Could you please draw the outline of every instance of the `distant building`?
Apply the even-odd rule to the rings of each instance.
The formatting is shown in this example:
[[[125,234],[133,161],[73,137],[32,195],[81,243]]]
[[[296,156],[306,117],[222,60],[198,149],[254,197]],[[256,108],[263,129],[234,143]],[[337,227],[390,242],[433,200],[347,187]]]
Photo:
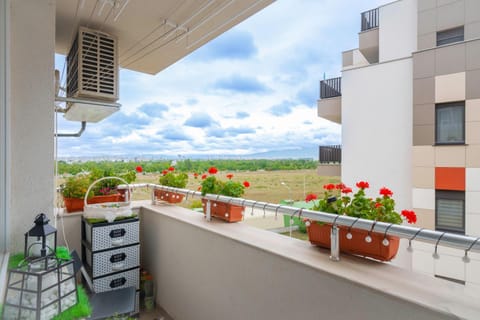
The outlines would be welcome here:
[[[480,135],[480,1],[457,0],[433,1],[399,0],[361,14],[361,30],[359,34],[359,48],[343,52],[342,78],[322,80],[318,112],[319,116],[342,124],[341,178],[345,183],[352,184],[359,180],[369,180],[372,194],[384,185],[394,190],[398,208],[413,208],[418,216],[417,226],[443,231],[480,236]],[[423,251],[418,243],[419,249],[413,252],[412,267],[423,272],[467,282],[472,281],[479,283],[461,261],[462,253],[445,250],[441,260],[431,260],[431,247]],[[320,165],[320,171],[330,167]]]

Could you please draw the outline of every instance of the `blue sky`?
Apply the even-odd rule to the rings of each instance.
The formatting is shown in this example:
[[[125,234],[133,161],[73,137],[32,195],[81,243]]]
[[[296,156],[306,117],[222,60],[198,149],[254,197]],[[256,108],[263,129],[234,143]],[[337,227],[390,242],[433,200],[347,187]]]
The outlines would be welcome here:
[[[325,74],[327,78],[339,76],[341,68],[341,52],[358,47],[358,34],[360,27],[360,13],[389,2],[385,0],[278,0],[268,7],[173,65],[154,76],[122,69],[120,73],[120,95],[121,111],[96,124],[87,124],[87,128],[81,138],[59,138],[58,143],[58,156],[63,157],[81,156],[86,157],[113,155],[141,156],[153,154],[171,156],[198,154],[207,155],[238,156],[261,152],[318,148],[319,145],[337,144],[341,142],[341,126],[317,117],[317,100],[319,96],[319,82]],[[80,123],[65,121],[60,114],[58,119],[59,132],[74,132],[79,131]],[[63,70],[63,57],[56,55],[56,69]]]

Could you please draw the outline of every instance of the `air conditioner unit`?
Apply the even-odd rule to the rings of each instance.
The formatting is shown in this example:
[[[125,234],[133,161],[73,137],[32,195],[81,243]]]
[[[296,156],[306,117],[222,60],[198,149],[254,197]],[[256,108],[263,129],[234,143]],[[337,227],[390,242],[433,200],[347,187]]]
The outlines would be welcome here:
[[[72,45],[67,57],[67,80],[66,91],[67,97],[83,98],[108,101],[112,102],[118,100],[118,77],[117,40],[115,37],[103,32],[90,29],[80,26],[78,34]]]

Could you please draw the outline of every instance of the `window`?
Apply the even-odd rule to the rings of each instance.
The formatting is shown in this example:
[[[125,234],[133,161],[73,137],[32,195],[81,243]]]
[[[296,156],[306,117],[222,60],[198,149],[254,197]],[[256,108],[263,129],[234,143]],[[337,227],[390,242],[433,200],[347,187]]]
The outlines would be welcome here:
[[[464,41],[464,26],[460,26],[462,27],[457,27],[455,28],[437,32],[437,46],[445,45],[446,44]]]
[[[444,191],[436,190],[435,213],[436,230],[452,232],[464,234],[465,232],[465,192],[461,191]]]
[[[435,111],[435,144],[465,144],[465,102],[460,102],[437,104]]]

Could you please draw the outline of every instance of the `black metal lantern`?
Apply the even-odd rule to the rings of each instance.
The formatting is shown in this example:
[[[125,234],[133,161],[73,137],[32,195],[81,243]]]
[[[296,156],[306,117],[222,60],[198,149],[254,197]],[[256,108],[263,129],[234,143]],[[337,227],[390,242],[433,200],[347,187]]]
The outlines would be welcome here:
[[[54,257],[56,253],[57,241],[57,230],[47,223],[50,221],[43,212],[35,217],[34,221],[35,225],[29,231],[25,233],[25,245],[24,254],[26,262],[32,262],[36,260],[45,260],[45,270],[48,266],[48,257]]]
[[[45,214],[41,213],[35,217],[35,226],[25,233],[25,259],[15,268],[8,270],[8,275],[3,312],[0,316],[1,319],[28,319],[37,320],[50,319],[74,305],[78,302],[77,289],[73,260],[63,260],[56,257],[57,235],[57,230],[48,224],[49,220]]]

